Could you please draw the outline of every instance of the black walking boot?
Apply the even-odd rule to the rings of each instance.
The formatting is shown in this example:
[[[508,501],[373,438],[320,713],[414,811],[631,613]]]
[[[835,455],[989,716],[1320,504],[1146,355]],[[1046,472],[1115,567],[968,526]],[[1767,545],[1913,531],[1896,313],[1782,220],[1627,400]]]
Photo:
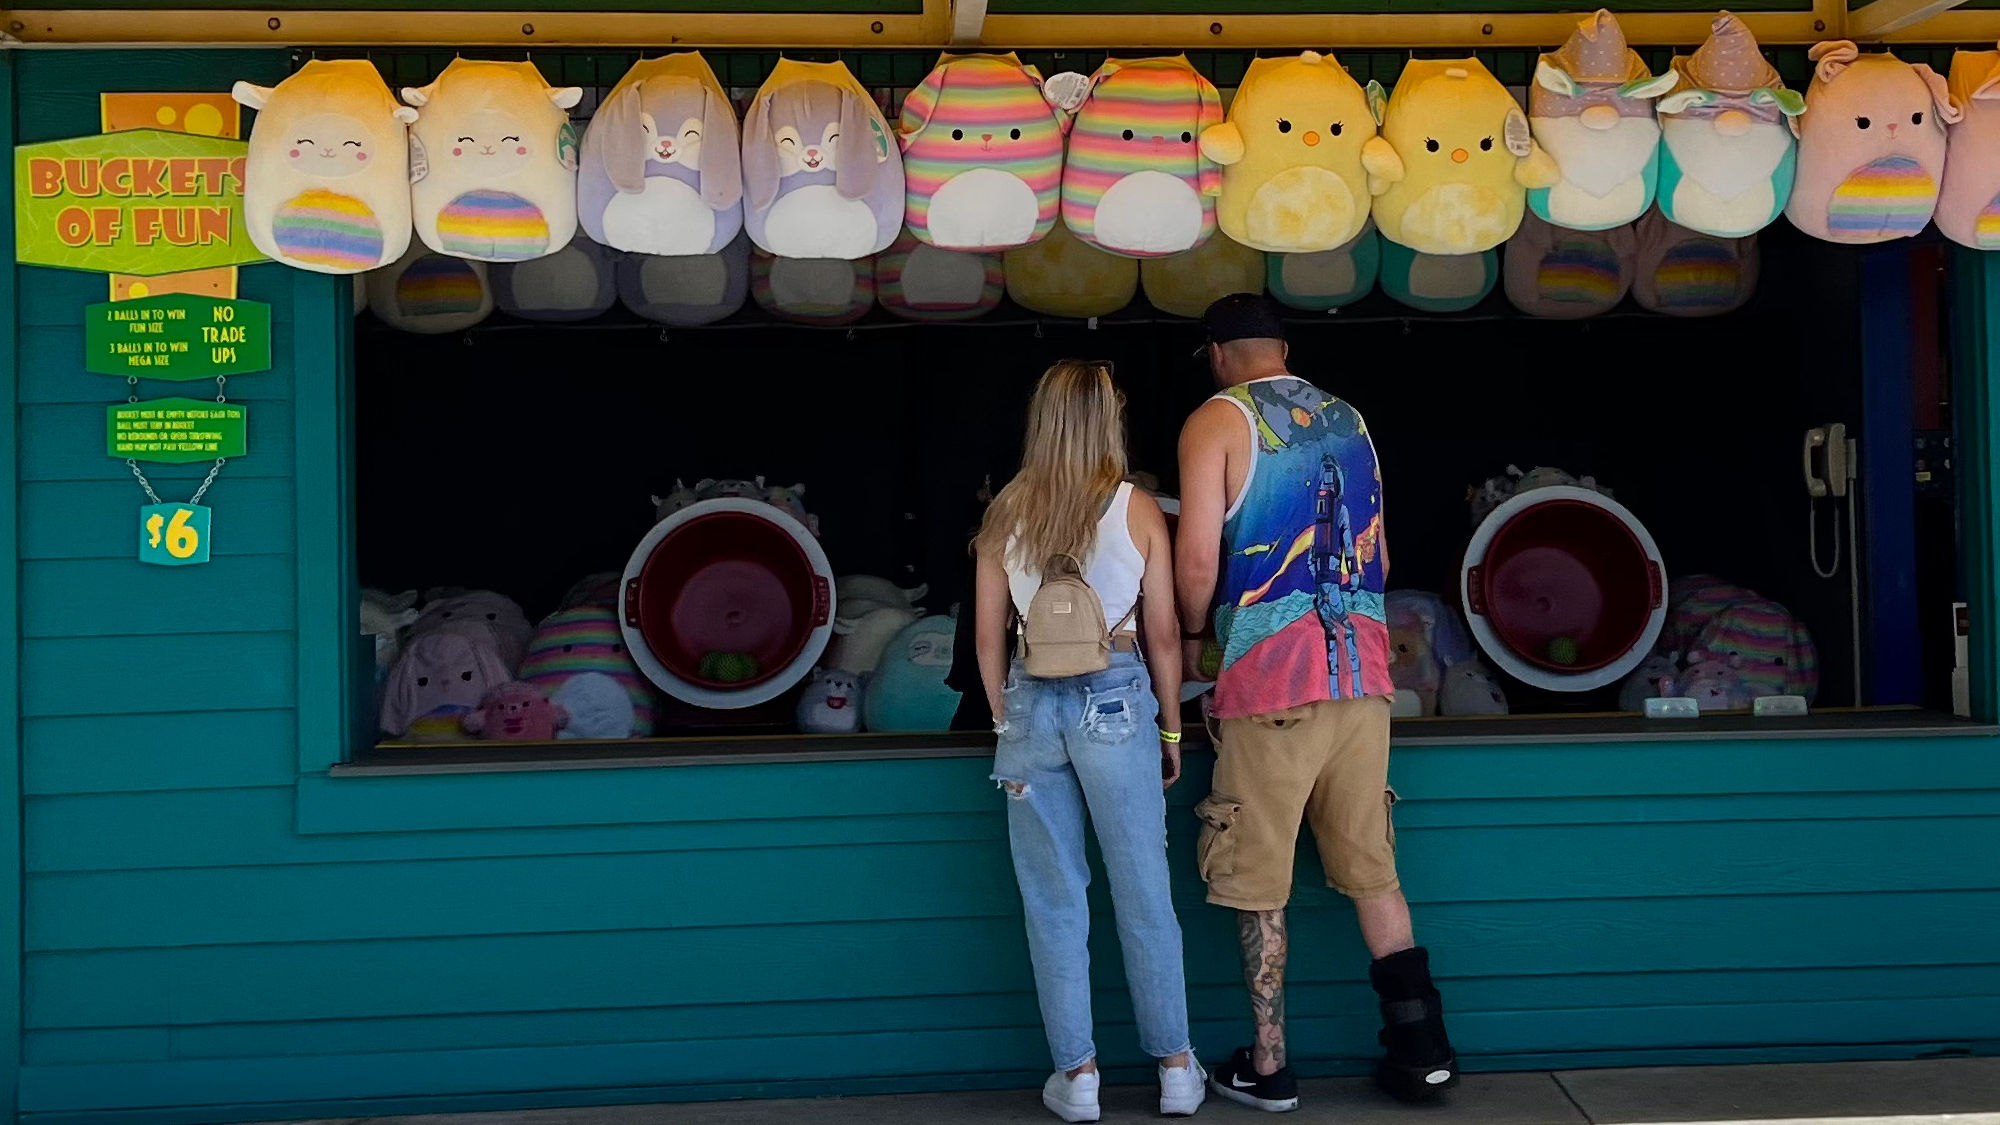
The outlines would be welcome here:
[[[1384,1027],[1377,1037],[1386,1050],[1386,1057],[1379,1063],[1375,1077],[1380,1088],[1406,1103],[1433,1100],[1445,1089],[1458,1084],[1457,1061],[1446,1034],[1441,999],[1430,977],[1427,950],[1420,947],[1402,951],[1374,961],[1370,968],[1371,983],[1379,997]]]

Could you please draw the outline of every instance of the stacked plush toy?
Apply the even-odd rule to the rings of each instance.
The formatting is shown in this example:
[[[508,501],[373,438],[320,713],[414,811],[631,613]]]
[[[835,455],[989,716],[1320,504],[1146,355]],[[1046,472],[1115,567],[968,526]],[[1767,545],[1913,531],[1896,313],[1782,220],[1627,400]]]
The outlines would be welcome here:
[[[1508,703],[1496,675],[1481,662],[1461,616],[1437,594],[1395,589],[1386,595],[1385,604],[1391,647],[1391,677],[1397,689],[1397,710],[1415,715],[1471,716],[1508,714]]]
[[[1758,697],[1795,694],[1810,701],[1817,696],[1819,660],[1810,633],[1785,607],[1750,590],[1710,575],[1695,575],[1669,583],[1667,618],[1654,653],[1622,686],[1619,705],[1626,710],[1641,710],[1646,699],[1661,696],[1696,697],[1703,710],[1747,710]]]

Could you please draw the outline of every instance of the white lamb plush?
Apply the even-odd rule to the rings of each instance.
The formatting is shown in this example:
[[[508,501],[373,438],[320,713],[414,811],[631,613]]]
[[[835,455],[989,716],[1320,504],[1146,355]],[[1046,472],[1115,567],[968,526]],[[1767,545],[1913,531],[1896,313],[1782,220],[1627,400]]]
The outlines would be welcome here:
[[[273,88],[235,82],[231,97],[258,112],[249,140],[244,189],[245,222],[252,243],[268,257],[300,269],[331,274],[356,274],[397,261],[408,247],[411,231],[407,128],[418,111],[398,104],[374,66],[365,60],[313,60]]]
[[[414,227],[423,243],[441,254],[492,262],[522,261],[554,253],[568,244],[577,229],[576,205],[577,135],[565,112],[581,100],[581,87],[551,87],[532,63],[477,61],[456,58],[429,86],[404,88],[402,99],[422,111],[411,132],[410,175]]]

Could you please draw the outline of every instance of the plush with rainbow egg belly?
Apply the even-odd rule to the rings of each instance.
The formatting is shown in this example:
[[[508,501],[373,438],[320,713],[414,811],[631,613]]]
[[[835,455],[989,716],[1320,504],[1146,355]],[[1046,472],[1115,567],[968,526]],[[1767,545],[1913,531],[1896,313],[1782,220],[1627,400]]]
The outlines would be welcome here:
[[[407,129],[418,111],[398,104],[372,63],[358,60],[312,60],[274,88],[236,82],[231,94],[236,101],[258,111],[249,142],[244,174],[244,222],[254,247],[278,262],[314,272],[351,275],[394,263],[409,246],[411,229]]]
[[[1757,237],[1726,239],[1689,230],[1670,222],[1656,209],[1637,224],[1638,255],[1630,291],[1641,308],[1671,316],[1702,317],[1718,315],[1738,309],[1754,295],[1759,269]]]
[[[578,216],[583,230],[594,240],[622,251],[670,256],[717,253],[726,247],[743,225],[739,135],[734,107],[701,54],[683,52],[635,63],[599,105],[583,138],[578,176]]]
[[[1740,19],[1725,11],[1714,20],[1708,39],[1690,56],[1676,56],[1671,65],[1677,83],[1657,104],[1661,130],[1658,206],[1667,219],[1691,230],[1721,238],[1742,238],[1765,228],[1781,214],[1791,194],[1796,174],[1797,143],[1788,120],[1805,111],[1805,100],[1787,87]]]
[[[741,159],[744,181],[745,226],[756,246],[778,258],[859,260],[888,248],[902,229],[906,185],[900,153],[877,104],[841,62],[810,63],[781,59],[754,97],[743,125]]]
[[[1631,285],[1638,242],[1630,224],[1603,231],[1579,231],[1553,226],[1530,213],[1504,249],[1504,288],[1509,302],[1526,315],[1554,319],[1574,319],[1608,312],[1624,299]]]
[[[1799,140],[1796,180],[1785,212],[1792,224],[1808,235],[1837,243],[1868,244],[1915,236],[1930,222],[1937,201],[1947,153],[1945,126],[1961,119],[1949,97],[1946,79],[1924,64],[1908,64],[1888,53],[1862,54],[1851,41],[1833,41],[1816,44],[1808,54],[1816,64],[1803,115],[1790,120]]]
[[[1384,239],[1420,254],[1444,256],[1478,255],[1499,246],[1519,227],[1529,188],[1553,186],[1561,176],[1553,160],[1532,139],[1527,118],[1514,98],[1476,58],[1408,61],[1392,94],[1375,107],[1387,149],[1366,161],[1375,197],[1371,212]],[[1390,262],[1384,257],[1384,285],[1389,285]]]
[[[581,87],[551,87],[532,64],[466,60],[455,58],[429,86],[404,88],[402,98],[421,112],[411,131],[411,200],[414,226],[421,241],[439,254],[490,262],[523,261],[556,252],[568,244],[576,230],[577,135],[566,114],[582,97]]]
[[[1379,137],[1368,94],[1332,56],[1309,51],[1292,58],[1253,59],[1230,105],[1227,121],[1200,133],[1201,153],[1222,167],[1217,213],[1220,230],[1243,246],[1274,253],[1313,253],[1334,250],[1356,239],[1368,219],[1370,196],[1363,154],[1387,146]]]
[[[1960,110],[1961,120],[1947,127],[1947,159],[1935,215],[1940,232],[1955,242],[1979,250],[2000,250],[2000,51],[1955,52],[1948,81],[1952,103]]]
[[[369,310],[390,327],[417,334],[441,334],[465,330],[484,320],[495,308],[487,263],[434,253],[422,243],[413,240],[397,263],[367,273],[364,278]]]
[[[1222,183],[1218,165],[1201,153],[1197,140],[1204,130],[1223,121],[1219,92],[1181,56],[1134,60],[1109,59],[1090,77],[1090,86],[1072,124],[1061,192],[1061,219],[1078,240],[1110,253],[1137,258],[1162,256],[1189,251],[1208,239],[1216,227],[1216,200]]]
[[[1040,73],[1011,54],[947,55],[905,98],[897,124],[906,184],[904,222],[917,241],[949,250],[1002,251],[1038,241],[1052,229],[1059,209],[1067,115],[1048,100]]]
[[[1629,48],[1617,18],[1602,8],[1581,21],[1561,50],[1540,57],[1529,99],[1529,118],[1533,139],[1551,156],[1562,176],[1554,185],[1529,190],[1528,207],[1545,221],[1574,230],[1604,230],[1637,220],[1652,204],[1657,183],[1659,130],[1653,101],[1676,83],[1674,72],[1653,76],[1637,53]]]

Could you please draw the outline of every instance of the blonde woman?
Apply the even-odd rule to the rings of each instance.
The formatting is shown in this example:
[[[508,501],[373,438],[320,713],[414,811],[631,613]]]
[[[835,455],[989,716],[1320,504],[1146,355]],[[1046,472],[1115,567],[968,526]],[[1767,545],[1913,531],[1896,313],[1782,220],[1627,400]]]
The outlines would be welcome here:
[[[998,733],[994,778],[1005,793],[1012,855],[1022,898],[1039,999],[1055,1068],[1042,1093],[1045,1106],[1068,1123],[1097,1121],[1099,1082],[1092,1033],[1084,829],[1087,811],[1106,866],[1142,1049],[1158,1059],[1162,1114],[1191,1115],[1204,1100],[1204,1075],[1189,1042],[1180,927],[1171,902],[1165,847],[1164,790],[1178,778],[1181,659],[1167,526],[1157,502],[1127,482],[1123,398],[1113,385],[1111,364],[1062,360],[1044,373],[1031,400],[1022,469],[992,502],[974,546],[977,562],[976,636],[980,673]],[[1007,631],[1038,591],[1042,573],[1064,556],[1081,562],[1083,576],[1102,601],[1106,624],[1143,622],[1144,660],[1135,632],[1116,632],[1108,670],[1058,679],[1035,678],[1007,660]]]

